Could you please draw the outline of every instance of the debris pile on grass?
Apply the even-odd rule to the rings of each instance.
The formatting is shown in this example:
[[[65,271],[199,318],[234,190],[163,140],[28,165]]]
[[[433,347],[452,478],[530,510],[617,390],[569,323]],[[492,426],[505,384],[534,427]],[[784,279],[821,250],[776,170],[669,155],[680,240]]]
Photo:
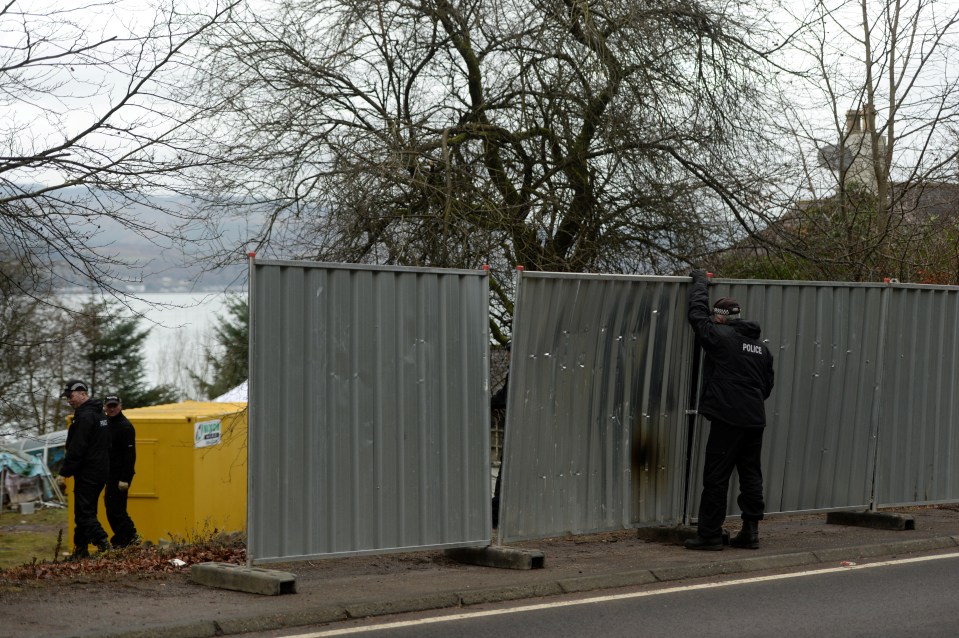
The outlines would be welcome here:
[[[64,557],[49,561],[35,558],[32,562],[19,566],[0,570],[0,582],[11,584],[39,581],[66,580],[79,576],[94,575],[102,576],[157,575],[185,571],[193,564],[207,562],[220,562],[238,564],[246,564],[245,538],[239,534],[225,534],[214,531],[210,535],[185,539],[176,539],[170,544],[158,547],[151,544],[138,545],[97,554],[83,560],[69,561]]]

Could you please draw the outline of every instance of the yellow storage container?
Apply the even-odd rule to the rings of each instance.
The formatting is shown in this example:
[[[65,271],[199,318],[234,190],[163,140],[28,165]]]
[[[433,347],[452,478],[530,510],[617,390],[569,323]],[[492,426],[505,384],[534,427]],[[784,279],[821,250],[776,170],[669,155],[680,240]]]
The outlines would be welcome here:
[[[128,499],[128,511],[141,538],[156,543],[174,540],[188,540],[210,535],[214,530],[222,532],[245,531],[247,508],[247,406],[246,402],[226,403],[188,401],[181,403],[122,410],[136,430],[136,467]],[[74,521],[72,479],[67,479],[69,519],[69,536],[64,539],[64,548],[72,548]],[[107,521],[102,495],[98,510],[99,520],[109,536],[113,535]]]

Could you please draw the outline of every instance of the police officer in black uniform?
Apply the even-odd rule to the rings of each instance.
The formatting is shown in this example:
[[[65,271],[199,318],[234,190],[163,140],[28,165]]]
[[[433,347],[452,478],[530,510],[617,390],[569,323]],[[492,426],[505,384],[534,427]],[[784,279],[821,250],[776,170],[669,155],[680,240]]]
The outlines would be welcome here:
[[[110,540],[113,547],[124,547],[139,542],[135,525],[127,511],[128,492],[135,473],[136,452],[134,427],[122,412],[122,400],[117,394],[105,396],[104,409],[108,419],[112,442],[110,457],[110,475],[106,486],[104,499],[108,522],[114,534]]]
[[[109,459],[111,440],[107,417],[103,412],[102,403],[98,400],[90,398],[88,387],[82,380],[74,379],[67,382],[61,396],[66,398],[75,411],[73,421],[68,431],[66,443],[66,453],[59,474],[65,477],[74,477],[74,549],[71,559],[77,560],[89,557],[88,544],[95,544],[101,552],[110,549],[108,537],[96,516],[99,498],[109,476]]]
[[[495,482],[491,505],[492,527],[494,529],[498,528],[499,512],[499,506],[500,500],[504,458],[503,457]],[[509,373],[508,369],[502,385],[497,392],[492,395],[490,401],[490,406],[491,410],[498,410],[505,411],[507,404],[507,397],[509,381]],[[511,354],[511,341],[505,345],[505,350],[507,354],[507,365],[508,367]],[[505,414],[504,416],[503,440],[505,443]]]
[[[738,501],[743,522],[742,530],[729,541],[733,547],[759,549],[758,523],[764,517],[764,506],[761,461],[762,438],[766,420],[764,402],[769,396],[774,384],[773,356],[760,340],[761,329],[758,323],[740,319],[741,306],[733,297],[718,299],[710,311],[708,296],[708,279],[705,271],[695,269],[692,273],[693,283],[689,294],[687,317],[705,353],[698,413],[711,421],[706,450],[703,477],[703,488],[699,510],[697,536],[684,542],[687,549],[702,550],[723,550],[722,527],[726,515],[728,485],[733,469],[738,471],[740,490]]]

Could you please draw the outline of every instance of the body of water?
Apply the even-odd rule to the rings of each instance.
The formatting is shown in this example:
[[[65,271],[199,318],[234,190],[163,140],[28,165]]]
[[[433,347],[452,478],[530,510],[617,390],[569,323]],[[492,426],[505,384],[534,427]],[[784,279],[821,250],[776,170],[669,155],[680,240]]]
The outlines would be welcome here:
[[[219,322],[218,317],[227,317],[227,302],[231,295],[224,293],[140,293],[137,299],[128,300],[129,309],[116,300],[109,301],[128,317],[134,312],[142,316],[139,327],[150,331],[144,343],[146,385],[170,385],[186,393],[185,399],[202,400],[208,398],[198,395],[190,373],[204,374],[204,349],[215,346],[214,328]],[[89,300],[89,296],[75,295],[75,301],[78,306]]]
[[[228,295],[224,293],[157,293],[140,295],[144,301],[135,301],[129,305],[144,316],[140,326],[151,330],[145,342],[146,370],[149,385],[165,384],[190,391],[189,399],[205,399],[196,395],[189,372],[203,372],[204,348],[215,347],[214,329],[219,322],[218,318],[227,314]]]

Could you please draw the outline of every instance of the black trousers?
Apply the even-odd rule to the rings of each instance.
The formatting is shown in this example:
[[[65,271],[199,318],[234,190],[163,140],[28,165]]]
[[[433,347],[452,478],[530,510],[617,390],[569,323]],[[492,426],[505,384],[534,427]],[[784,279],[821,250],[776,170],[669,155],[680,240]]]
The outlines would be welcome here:
[[[105,499],[106,513],[109,524],[114,534],[110,540],[113,547],[124,547],[133,542],[137,535],[135,525],[127,511],[128,491],[119,490],[117,480],[112,479],[106,484]]]
[[[500,495],[501,491],[502,463],[497,475],[494,487],[494,492],[492,498],[492,528],[498,528]]]
[[[703,477],[703,488],[699,510],[698,533],[704,537],[720,536],[726,515],[729,480],[734,469],[738,471],[740,493],[737,500],[743,521],[758,521],[763,519],[764,507],[761,459],[763,428],[736,427],[715,420],[711,425],[706,447]]]
[[[85,551],[90,543],[101,547],[107,545],[108,537],[97,517],[97,512],[99,497],[104,488],[104,483],[100,481],[91,481],[78,477],[74,480],[74,545],[76,550]]]

